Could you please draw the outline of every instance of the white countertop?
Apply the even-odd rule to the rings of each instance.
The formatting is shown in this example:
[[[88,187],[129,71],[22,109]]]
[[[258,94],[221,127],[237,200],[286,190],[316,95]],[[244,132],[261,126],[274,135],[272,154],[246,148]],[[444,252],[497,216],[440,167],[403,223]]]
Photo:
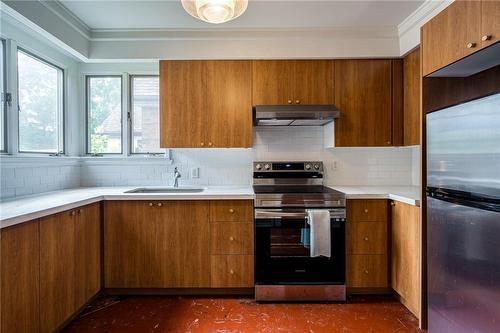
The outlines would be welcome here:
[[[347,199],[389,199],[417,206],[420,206],[420,198],[421,192],[419,186],[363,186],[355,185],[351,186],[335,185],[330,185],[329,187],[338,191],[345,193]]]
[[[198,193],[169,193],[155,194],[133,193],[124,193],[139,186],[130,187],[99,187],[71,189],[38,194],[16,198],[4,201],[0,203],[0,228],[4,228],[10,226],[63,211],[73,209],[80,206],[104,200],[230,200],[253,199],[254,195],[252,187],[232,187],[228,186],[220,187],[212,186],[204,187],[205,191]]]

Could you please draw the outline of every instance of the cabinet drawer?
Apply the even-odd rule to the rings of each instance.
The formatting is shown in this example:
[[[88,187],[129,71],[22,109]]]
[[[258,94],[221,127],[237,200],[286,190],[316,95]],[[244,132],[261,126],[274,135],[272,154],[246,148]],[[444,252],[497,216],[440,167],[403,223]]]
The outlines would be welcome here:
[[[211,255],[211,288],[249,288],[254,286],[254,255]]]
[[[387,255],[348,255],[347,276],[347,286],[353,288],[384,288],[388,287],[388,278]]]
[[[253,218],[253,206],[251,200],[226,200],[222,201],[210,201],[210,220],[214,222],[252,222]]]
[[[356,222],[387,221],[388,215],[388,201],[385,199],[376,199],[372,200],[348,200],[347,207],[348,221],[352,222]]]
[[[347,224],[347,254],[387,254],[387,222],[352,222]]]
[[[215,222],[211,224],[210,244],[211,242],[211,254],[253,254],[253,223],[239,223]]]

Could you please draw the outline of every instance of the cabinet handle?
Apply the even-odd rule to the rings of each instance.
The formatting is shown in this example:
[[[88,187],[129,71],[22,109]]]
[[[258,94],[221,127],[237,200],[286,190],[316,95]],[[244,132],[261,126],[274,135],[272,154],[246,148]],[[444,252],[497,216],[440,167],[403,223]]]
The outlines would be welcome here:
[[[150,202],[149,205],[151,208],[153,205],[153,203]]]
[[[75,211],[71,211],[70,214],[71,216],[75,216],[76,212]]]
[[[209,146],[211,147],[213,145],[212,142],[209,142],[208,145]]]
[[[160,207],[162,206],[162,203],[158,203],[157,206]]]
[[[292,104],[292,100],[288,100],[288,104]]]
[[[230,236],[229,239],[230,241],[234,241],[235,238],[232,236]]]
[[[365,214],[368,213],[368,209],[364,209],[364,212]]]
[[[476,43],[471,42],[466,45],[468,49],[469,48],[470,49],[475,47],[476,45]]]
[[[233,274],[235,273],[233,269],[229,269],[231,270],[229,271],[231,275],[235,275]]]
[[[484,41],[486,41],[491,40],[492,36],[490,35],[486,35],[482,36],[481,40]]]
[[[296,100],[295,102],[296,104],[300,104],[300,100]]]
[[[369,271],[368,270],[364,270],[365,275],[366,274],[369,274]]]
[[[389,145],[391,144],[391,141],[386,141],[386,144]]]
[[[229,209],[229,213],[233,214],[234,213],[234,209]]]
[[[368,237],[364,237],[364,240],[367,241],[370,239]]]
[[[204,142],[200,142],[202,143],[200,144],[203,148],[204,144],[205,146]]]
[[[395,202],[391,201],[391,206],[395,206],[396,205]]]

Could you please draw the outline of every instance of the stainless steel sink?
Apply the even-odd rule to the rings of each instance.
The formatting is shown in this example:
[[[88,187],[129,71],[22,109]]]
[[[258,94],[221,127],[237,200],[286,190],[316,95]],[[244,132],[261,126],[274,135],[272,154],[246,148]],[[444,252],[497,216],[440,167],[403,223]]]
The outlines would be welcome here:
[[[156,194],[167,193],[200,193],[204,191],[206,189],[202,188],[179,188],[168,187],[164,188],[137,188],[124,192],[127,193],[152,193]]]

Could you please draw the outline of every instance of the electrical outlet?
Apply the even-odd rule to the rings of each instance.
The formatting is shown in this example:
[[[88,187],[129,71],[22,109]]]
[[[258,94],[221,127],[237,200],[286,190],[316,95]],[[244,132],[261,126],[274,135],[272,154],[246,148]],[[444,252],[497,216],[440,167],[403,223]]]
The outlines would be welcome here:
[[[199,168],[192,168],[191,171],[191,178],[199,178]]]
[[[331,165],[331,170],[333,171],[337,171],[338,166],[337,165],[337,161],[333,161],[333,163]]]

